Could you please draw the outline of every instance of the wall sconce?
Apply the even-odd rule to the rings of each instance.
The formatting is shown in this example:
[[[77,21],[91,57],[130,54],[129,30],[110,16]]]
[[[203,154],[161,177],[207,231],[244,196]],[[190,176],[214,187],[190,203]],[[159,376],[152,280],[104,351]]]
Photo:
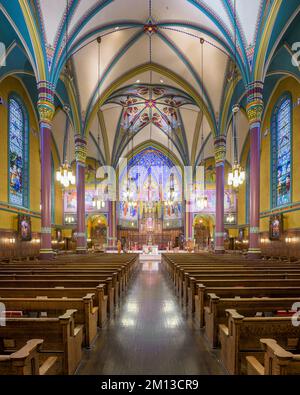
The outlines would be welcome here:
[[[6,240],[10,243],[8,244],[15,244],[16,243],[16,239],[14,238],[9,238]]]

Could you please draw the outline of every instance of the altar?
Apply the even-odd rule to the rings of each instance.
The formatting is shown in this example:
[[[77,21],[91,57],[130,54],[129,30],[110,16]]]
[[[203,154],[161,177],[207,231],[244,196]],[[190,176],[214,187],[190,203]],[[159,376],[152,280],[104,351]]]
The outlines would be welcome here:
[[[158,255],[158,246],[156,245],[143,245],[143,254],[146,255]]]

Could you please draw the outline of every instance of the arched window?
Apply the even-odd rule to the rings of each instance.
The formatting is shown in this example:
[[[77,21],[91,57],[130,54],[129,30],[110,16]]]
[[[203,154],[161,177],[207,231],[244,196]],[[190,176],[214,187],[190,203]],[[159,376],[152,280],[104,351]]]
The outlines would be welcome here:
[[[271,167],[272,173],[271,177],[272,181],[272,204],[273,208],[285,205],[291,203],[291,151],[292,145],[291,141],[292,121],[292,101],[290,95],[284,95],[279,101],[273,113],[272,126],[272,165]]]
[[[9,162],[9,202],[12,204],[25,207],[28,207],[28,179],[29,181],[28,172],[29,168],[28,159],[28,132],[26,111],[20,99],[15,96],[11,96],[9,99],[8,111],[9,109],[9,150],[8,154]]]

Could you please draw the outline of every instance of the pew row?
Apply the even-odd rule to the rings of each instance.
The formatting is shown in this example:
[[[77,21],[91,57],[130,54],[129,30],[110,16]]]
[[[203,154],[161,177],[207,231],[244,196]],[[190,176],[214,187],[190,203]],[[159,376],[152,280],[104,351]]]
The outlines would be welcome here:
[[[6,355],[0,355],[0,375],[11,375],[9,376],[18,375],[52,375],[57,370],[55,366],[58,362],[58,358],[54,356],[47,358],[41,365],[40,358],[40,348],[43,343],[43,339],[31,339],[19,350],[10,354]]]
[[[10,353],[15,352],[23,346],[30,338],[39,338],[44,340],[39,353],[42,363],[46,361],[49,357],[55,357],[60,361],[54,374],[59,374],[70,375],[74,374],[80,362],[82,353],[83,329],[83,325],[75,325],[75,318],[76,310],[68,310],[61,316],[54,318],[6,318],[6,326],[0,328],[0,338],[3,345],[4,353]]]
[[[232,375],[247,374],[247,365],[246,356],[255,356],[261,364],[265,355],[260,345],[260,339],[268,337],[273,338],[284,348],[291,351],[298,347],[300,335],[300,326],[294,326],[290,317],[244,317],[235,310],[229,309],[226,312],[228,317],[227,324],[220,324],[219,329],[219,338],[221,346],[221,359],[227,371]]]
[[[94,306],[93,301],[95,294],[88,294],[81,298],[49,298],[47,296],[32,298],[4,298],[0,297],[0,303],[4,304],[7,311],[16,311],[21,312],[23,317],[31,317],[35,316],[37,317],[46,316],[49,318],[61,315],[64,311],[76,309],[75,322],[76,325],[82,325],[84,334],[83,341],[83,346],[90,347],[97,335],[98,317],[98,307]]]
[[[246,356],[247,366],[247,374],[250,375],[300,375],[300,352],[294,354],[286,350],[278,344],[276,340],[272,339],[262,339],[260,340],[264,353],[264,363],[262,364],[253,356]]]

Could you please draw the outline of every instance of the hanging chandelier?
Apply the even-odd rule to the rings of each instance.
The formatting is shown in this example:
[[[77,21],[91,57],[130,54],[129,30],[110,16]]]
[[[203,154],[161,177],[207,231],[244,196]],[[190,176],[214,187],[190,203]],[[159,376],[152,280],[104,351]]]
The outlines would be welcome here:
[[[237,188],[245,182],[246,175],[244,170],[239,163],[238,159],[237,130],[237,120],[240,109],[239,105],[235,104],[232,109],[232,128],[233,152],[232,157],[234,158],[234,162],[231,170],[228,175],[228,185],[234,187],[232,188]],[[235,33],[235,60],[233,80],[238,78],[237,63],[237,37],[236,6],[236,0],[234,3],[234,11]]]
[[[73,174],[71,166],[69,164],[68,160],[66,159],[64,163],[59,168],[56,172],[56,180],[61,183],[63,187],[67,188],[71,185],[75,185],[76,180],[74,175]],[[68,62],[68,33],[69,11],[69,0],[67,0],[66,19],[66,29],[65,44],[66,58],[65,71],[66,79],[69,73]],[[64,109],[67,115],[67,124],[69,121],[69,106],[65,105]],[[68,136],[68,140],[70,140],[70,135],[69,131],[67,129]],[[68,143],[69,151],[70,149],[70,141]],[[69,158],[70,156],[70,151],[69,153]]]
[[[56,180],[61,183],[62,186],[66,188],[70,186],[71,185],[75,185],[76,180],[74,175],[73,174],[72,169],[67,160],[66,160],[62,166],[57,170],[56,175]]]
[[[170,176],[170,186],[169,190],[166,194],[166,198],[165,205],[167,207],[173,207],[176,203],[177,196],[177,192],[175,190],[174,173],[171,173]]]
[[[99,195],[95,195],[92,200],[92,206],[98,210],[103,209],[101,208],[105,208],[106,200],[100,196]]]
[[[231,170],[228,175],[228,185],[237,188],[244,183],[246,176],[245,172],[241,166],[236,162],[235,162]]]
[[[208,206],[208,199],[205,193],[205,169],[204,148],[205,144],[204,139],[204,124],[202,120],[201,127],[201,146],[200,165],[201,175],[200,184],[200,188],[197,188],[197,186],[195,183],[195,205],[197,209],[201,211],[206,209]],[[201,69],[202,91],[202,97],[204,97],[204,88],[205,84],[204,77],[204,45],[205,41],[202,37],[200,40],[201,48]],[[204,104],[202,101],[202,114],[204,114]]]
[[[208,206],[208,198],[205,196],[200,196],[202,197],[197,197],[196,200],[196,207],[200,210],[202,211],[203,210],[207,208]]]
[[[230,224],[234,223],[235,222],[235,218],[233,214],[231,212],[226,218],[226,222]]]
[[[238,156],[237,151],[237,146],[236,142],[237,136],[236,126],[237,122],[237,115],[239,111],[239,106],[235,105],[233,108],[232,132],[233,144],[233,151],[234,163],[231,170],[228,175],[228,185],[237,188],[245,182],[246,176],[244,169],[242,168],[237,159]]]

